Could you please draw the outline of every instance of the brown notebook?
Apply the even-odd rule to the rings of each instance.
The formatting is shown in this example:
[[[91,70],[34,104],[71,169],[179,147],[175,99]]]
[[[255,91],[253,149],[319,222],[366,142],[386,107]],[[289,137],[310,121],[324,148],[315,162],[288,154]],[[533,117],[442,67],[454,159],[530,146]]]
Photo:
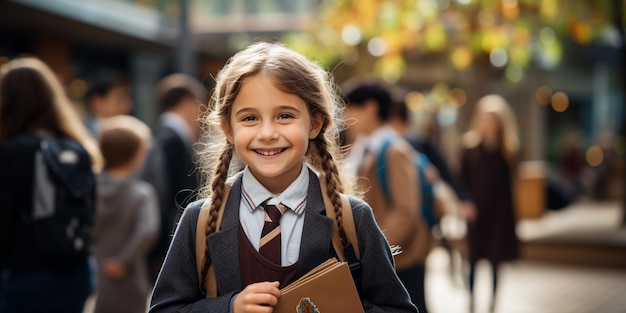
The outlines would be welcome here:
[[[302,299],[308,298],[320,313],[328,313],[341,312],[360,313],[364,312],[358,293],[355,286],[347,263],[338,261],[333,258],[321,264],[291,284],[281,289],[281,295],[278,300],[277,304],[274,308],[273,312],[278,313],[297,313],[297,307]]]

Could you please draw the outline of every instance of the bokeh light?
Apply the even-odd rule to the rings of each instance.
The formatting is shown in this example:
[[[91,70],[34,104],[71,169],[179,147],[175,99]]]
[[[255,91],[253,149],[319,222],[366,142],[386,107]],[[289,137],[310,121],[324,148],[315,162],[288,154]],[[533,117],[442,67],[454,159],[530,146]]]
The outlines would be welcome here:
[[[446,33],[444,26],[441,22],[435,22],[437,23],[432,23],[426,27],[424,34],[424,42],[425,46],[428,50],[435,51],[441,51],[445,49],[447,44]]]
[[[552,102],[551,100],[552,108],[557,112],[564,112],[568,109],[569,105],[569,99],[567,95],[563,92],[556,92],[552,97]]]
[[[342,39],[347,45],[354,46],[360,43],[362,38],[361,32],[359,28],[353,25],[349,25],[345,27],[344,27],[341,33]]]
[[[423,110],[425,106],[425,98],[424,96],[421,92],[413,91],[406,94],[405,101],[408,108],[408,109],[414,112],[418,112]]]
[[[379,37],[376,37],[371,39],[368,43],[368,51],[372,56],[379,57],[383,55],[384,55],[387,50],[387,45],[384,39]]]
[[[467,96],[464,90],[460,88],[454,88],[449,92],[450,98],[455,99],[450,103],[454,106],[457,107],[461,107],[465,104],[467,100]]]
[[[535,97],[537,102],[542,105],[547,105],[551,103],[552,95],[553,97],[552,90],[548,87],[544,86],[540,86],[536,91]]]
[[[472,63],[473,58],[472,51],[468,47],[462,46],[464,47],[459,47],[455,48],[450,57],[451,62],[455,69],[460,70],[464,70],[468,68]]]
[[[588,164],[595,167],[599,165],[603,162],[604,158],[604,154],[602,150],[599,146],[591,146],[586,152],[586,159]]]
[[[507,53],[504,49],[500,48],[496,48],[491,51],[490,56],[490,60],[491,64],[498,68],[502,67],[506,65],[508,61],[508,57]]]

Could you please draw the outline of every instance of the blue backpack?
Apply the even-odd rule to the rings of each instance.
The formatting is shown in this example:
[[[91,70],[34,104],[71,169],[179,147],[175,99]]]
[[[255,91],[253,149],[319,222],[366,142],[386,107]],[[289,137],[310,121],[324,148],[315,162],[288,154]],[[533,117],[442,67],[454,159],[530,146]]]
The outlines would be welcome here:
[[[415,151],[414,163],[418,170],[419,182],[421,193],[421,210],[422,217],[431,229],[439,222],[436,211],[436,204],[433,184],[428,178],[426,174],[426,169],[431,166],[433,166],[428,157],[421,152]],[[386,154],[387,150],[392,143],[393,139],[388,139],[383,142],[383,144],[377,159],[377,167],[378,177],[382,187],[384,195],[387,201],[390,202],[390,194],[387,175],[385,168],[386,162]]]

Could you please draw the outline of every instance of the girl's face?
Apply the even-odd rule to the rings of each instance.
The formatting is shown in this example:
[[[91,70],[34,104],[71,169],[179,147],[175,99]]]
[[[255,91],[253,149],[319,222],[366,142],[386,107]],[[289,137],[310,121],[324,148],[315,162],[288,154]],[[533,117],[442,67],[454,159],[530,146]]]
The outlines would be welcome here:
[[[309,139],[313,139],[319,134],[322,123],[321,116],[310,116],[307,105],[301,98],[296,95],[283,92],[275,86],[271,79],[265,75],[259,74],[244,80],[232,107],[229,123],[222,123],[222,128],[228,139],[235,146],[235,151],[241,160],[247,165],[257,180],[273,193],[280,193],[285,189],[296,179],[300,172],[303,159],[308,147]]]

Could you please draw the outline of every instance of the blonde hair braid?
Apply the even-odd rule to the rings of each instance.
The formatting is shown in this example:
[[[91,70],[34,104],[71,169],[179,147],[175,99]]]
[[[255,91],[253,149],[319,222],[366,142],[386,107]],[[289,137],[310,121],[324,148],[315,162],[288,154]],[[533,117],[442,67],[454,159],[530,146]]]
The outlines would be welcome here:
[[[344,228],[342,210],[342,203],[340,195],[344,190],[340,177],[338,168],[331,154],[328,149],[328,145],[324,136],[318,136],[313,142],[315,143],[320,160],[320,165],[324,173],[324,177],[327,188],[327,194],[333,205],[335,212],[335,216],[340,236],[344,244],[349,243]]]
[[[215,174],[211,183],[211,198],[210,196],[211,205],[208,218],[205,237],[217,231],[216,226],[219,210],[222,205],[223,196],[229,169],[233,153],[233,146],[228,143],[226,147],[223,151],[216,166]],[[205,290],[206,278],[211,262],[210,251],[207,243],[207,248],[204,256],[201,277],[201,285],[204,292]]]

